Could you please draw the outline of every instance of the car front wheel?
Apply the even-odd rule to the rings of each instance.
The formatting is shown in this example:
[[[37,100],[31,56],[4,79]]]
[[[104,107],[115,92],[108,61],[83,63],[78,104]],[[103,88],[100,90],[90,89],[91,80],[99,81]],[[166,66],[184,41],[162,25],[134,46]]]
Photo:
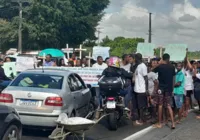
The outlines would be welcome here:
[[[9,126],[4,135],[2,140],[20,140],[21,138],[20,130],[19,130],[17,126],[14,125],[10,125],[12,126]]]

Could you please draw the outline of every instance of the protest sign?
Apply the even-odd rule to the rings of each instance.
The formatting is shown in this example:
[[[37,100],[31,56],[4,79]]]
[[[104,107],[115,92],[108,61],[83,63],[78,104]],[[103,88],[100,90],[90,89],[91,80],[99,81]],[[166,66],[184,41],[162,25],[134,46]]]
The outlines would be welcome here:
[[[138,43],[137,48],[137,53],[141,53],[144,59],[145,58],[153,58],[154,56],[154,50],[156,47],[156,45],[151,43]]]
[[[11,78],[11,74],[13,74],[14,78],[17,74],[16,69],[16,62],[5,62],[3,66],[2,67],[4,70],[6,76],[10,78]]]
[[[110,47],[106,47],[97,46],[93,47],[92,59],[93,57],[94,61],[95,59],[96,61],[98,56],[102,56],[103,57],[103,61],[104,60],[108,57],[110,56],[109,51],[110,51]]]
[[[183,61],[186,55],[186,53],[187,45],[185,44],[168,44],[170,45],[165,46],[165,52],[163,53],[168,53],[170,56],[170,60],[173,61]]]
[[[16,65],[16,71],[19,72],[24,71],[28,69],[33,69],[36,61],[34,57],[28,56],[17,56]]]
[[[78,74],[83,80],[86,83],[84,84],[88,84],[92,86],[93,87],[98,87],[98,77],[96,76],[101,75],[102,75],[102,73],[104,69],[100,69],[87,67],[83,68],[79,67],[44,67],[42,68],[49,69],[59,69],[73,71],[73,72]]]

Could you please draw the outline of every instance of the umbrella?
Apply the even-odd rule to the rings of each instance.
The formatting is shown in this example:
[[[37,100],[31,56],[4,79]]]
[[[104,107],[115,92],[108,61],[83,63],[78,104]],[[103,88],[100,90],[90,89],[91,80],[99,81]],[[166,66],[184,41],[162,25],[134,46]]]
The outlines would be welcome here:
[[[48,54],[52,55],[52,57],[63,57],[64,55],[64,54],[61,50],[55,49],[44,49],[46,50],[42,50],[38,55],[39,57],[43,57],[45,55],[46,56]]]

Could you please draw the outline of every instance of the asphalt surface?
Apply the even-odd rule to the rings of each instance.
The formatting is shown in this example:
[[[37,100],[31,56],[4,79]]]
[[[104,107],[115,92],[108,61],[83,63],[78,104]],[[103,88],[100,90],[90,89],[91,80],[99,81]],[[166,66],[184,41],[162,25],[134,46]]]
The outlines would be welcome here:
[[[121,140],[149,126],[148,124],[143,126],[133,126],[131,121],[125,118],[123,118],[120,123],[119,125],[119,129],[116,131],[112,131],[108,130],[107,125],[107,123],[105,119],[103,120],[98,124],[93,127],[93,128],[86,132],[86,140]],[[52,132],[46,131],[47,132],[40,130],[24,129],[23,132],[23,136],[22,140],[48,140],[48,137],[51,133]],[[75,138],[74,140],[76,140]]]
[[[197,120],[195,117],[197,113],[193,111],[189,115],[185,120],[183,120],[181,124],[177,125],[175,130],[171,130],[170,127],[170,123],[169,126],[164,126],[163,128],[159,129],[153,129],[149,132],[137,139],[132,139],[135,140],[200,140],[200,130],[199,132],[200,126],[200,120]],[[199,111],[198,114],[200,114]]]

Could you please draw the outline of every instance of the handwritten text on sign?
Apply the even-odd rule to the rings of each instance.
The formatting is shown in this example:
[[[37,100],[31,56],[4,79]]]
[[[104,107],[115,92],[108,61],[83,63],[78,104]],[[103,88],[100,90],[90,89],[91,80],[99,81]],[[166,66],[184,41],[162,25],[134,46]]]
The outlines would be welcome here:
[[[97,59],[98,56],[102,56],[103,57],[103,61],[104,60],[108,57],[110,56],[109,51],[110,51],[110,47],[106,47],[97,46],[93,47],[93,51],[92,56],[94,60],[98,60]]]
[[[20,56],[18,56],[16,62],[16,71],[20,72],[24,71],[28,69],[33,69],[34,68],[34,64],[36,60],[35,59],[34,57]]]
[[[45,67],[45,69],[49,69],[47,68],[53,69],[51,68],[56,69],[54,68],[59,69],[60,69],[72,71],[75,73],[76,73],[82,78],[85,83],[85,84],[89,84],[93,87],[98,87],[98,79],[100,79],[96,76],[101,75],[102,75],[102,73],[104,69],[88,68],[90,67],[86,68],[82,68],[68,67]]]

